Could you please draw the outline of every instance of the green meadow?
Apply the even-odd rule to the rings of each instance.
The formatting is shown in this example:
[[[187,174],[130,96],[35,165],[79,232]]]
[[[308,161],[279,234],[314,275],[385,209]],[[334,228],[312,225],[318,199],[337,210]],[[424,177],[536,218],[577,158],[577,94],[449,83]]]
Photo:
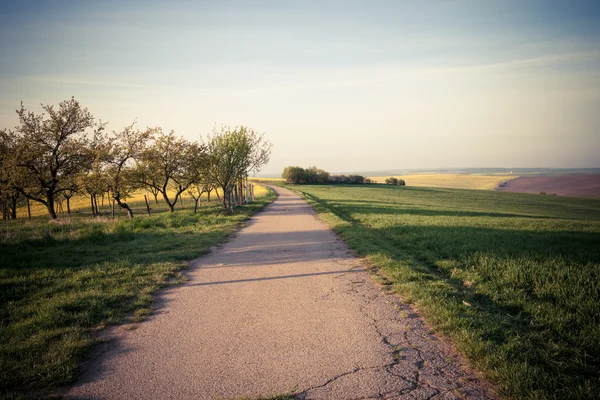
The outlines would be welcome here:
[[[232,215],[224,214],[218,202],[204,203],[196,214],[190,208],[168,213],[164,203],[153,204],[154,214],[150,217],[140,213],[131,221],[122,216],[113,220],[108,216],[95,219],[81,216],[51,222],[44,216],[3,222],[0,231],[0,398],[18,398],[45,394],[54,387],[69,383],[76,373],[79,364],[95,342],[94,332],[107,325],[126,322],[133,323],[140,321],[152,311],[153,294],[158,288],[185,280],[181,271],[187,267],[187,261],[208,253],[211,247],[224,241],[248,218],[274,199],[274,193],[268,192],[256,201],[239,209]],[[143,203],[134,203],[135,208],[142,209]]]
[[[600,392],[600,200],[473,190],[380,186],[307,186],[291,186],[303,193],[329,225],[346,240],[349,245],[368,261],[381,282],[419,310],[435,330],[447,336],[475,368],[485,373],[502,395],[517,399],[572,399],[595,398]]]

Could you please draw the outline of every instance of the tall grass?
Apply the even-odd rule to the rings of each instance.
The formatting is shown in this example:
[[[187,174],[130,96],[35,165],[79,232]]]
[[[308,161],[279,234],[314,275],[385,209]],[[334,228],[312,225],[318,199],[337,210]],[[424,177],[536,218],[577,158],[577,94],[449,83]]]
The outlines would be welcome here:
[[[274,194],[269,194],[246,206],[233,215],[226,215],[220,212],[220,204],[205,204],[197,214],[188,209],[172,213],[160,212],[149,217],[141,215],[131,221],[124,218],[76,218],[49,223],[45,217],[5,222],[0,237],[0,397],[17,397],[33,390],[44,390],[70,382],[79,364],[94,341],[92,332],[108,324],[141,320],[152,308],[152,294],[159,288],[174,281],[182,281],[181,270],[187,266],[186,261],[207,253],[212,246],[223,241],[245,220],[274,198]]]
[[[600,200],[494,192],[427,188],[298,186],[315,206],[323,218],[378,270],[384,282],[392,287],[407,301],[413,303],[438,330],[448,335],[473,364],[488,376],[507,397],[518,399],[573,399],[596,398],[600,390]]]

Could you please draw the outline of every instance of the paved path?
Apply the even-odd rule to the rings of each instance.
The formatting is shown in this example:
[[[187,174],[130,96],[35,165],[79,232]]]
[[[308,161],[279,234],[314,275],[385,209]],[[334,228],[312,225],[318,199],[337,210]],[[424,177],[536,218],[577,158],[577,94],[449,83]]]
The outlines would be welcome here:
[[[416,315],[393,295],[383,293],[343,243],[315,217],[311,208],[296,195],[285,189],[275,188],[280,198],[258,215],[228,243],[207,256],[194,261],[188,283],[168,291],[161,296],[156,314],[133,330],[117,327],[102,353],[90,364],[78,383],[68,391],[66,398],[105,399],[231,399],[271,395],[284,392],[294,392],[304,399],[358,399],[369,398],[418,399],[489,398],[479,381],[459,367],[456,357],[434,338]]]

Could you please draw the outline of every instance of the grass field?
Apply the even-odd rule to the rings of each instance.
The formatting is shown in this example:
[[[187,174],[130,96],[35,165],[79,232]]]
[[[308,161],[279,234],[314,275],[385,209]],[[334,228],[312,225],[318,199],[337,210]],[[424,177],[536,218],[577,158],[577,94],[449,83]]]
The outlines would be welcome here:
[[[140,321],[152,310],[152,294],[159,288],[182,279],[181,270],[187,266],[186,262],[208,252],[211,246],[224,241],[244,220],[275,198],[273,193],[265,189],[257,190],[257,201],[240,209],[233,215],[224,215],[216,201],[205,203],[198,213],[193,213],[193,202],[187,202],[188,208],[169,213],[164,202],[153,205],[154,213],[150,218],[143,214],[144,202],[131,201],[138,215],[131,222],[120,212],[120,218],[103,217],[95,219],[83,216],[87,208],[76,210],[70,218],[51,223],[45,216],[22,220],[3,221],[0,232],[0,398],[19,398],[25,394],[46,393],[50,388],[70,382],[79,364],[94,341],[93,332],[109,324]]]
[[[493,190],[501,183],[519,177],[514,175],[488,175],[466,174],[452,174],[448,173],[428,174],[421,174],[399,175],[394,175],[394,177],[405,180],[407,186],[448,188],[463,189]],[[391,176],[375,176],[370,178],[378,183],[384,183],[386,178]]]
[[[579,199],[487,191],[405,187],[365,186],[296,186],[315,207],[325,221],[377,270],[382,282],[397,291],[405,301],[412,303],[436,329],[448,336],[462,353],[495,384],[502,394],[514,399],[596,399],[600,390],[600,199]]]

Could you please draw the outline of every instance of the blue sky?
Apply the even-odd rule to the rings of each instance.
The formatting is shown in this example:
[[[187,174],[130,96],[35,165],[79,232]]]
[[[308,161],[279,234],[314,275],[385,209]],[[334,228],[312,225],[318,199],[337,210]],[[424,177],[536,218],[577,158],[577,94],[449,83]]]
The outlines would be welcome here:
[[[452,0],[444,1],[144,1],[39,1],[3,2],[0,13],[0,129],[17,125],[15,110],[22,100],[26,107],[40,112],[40,104],[54,104],[73,95],[115,131],[137,119],[141,127],[158,125],[194,140],[210,132],[214,125],[247,125],[263,133],[274,144],[272,160],[263,172],[278,173],[287,165],[315,165],[333,171],[460,167],[600,167],[600,1],[494,1]]]

